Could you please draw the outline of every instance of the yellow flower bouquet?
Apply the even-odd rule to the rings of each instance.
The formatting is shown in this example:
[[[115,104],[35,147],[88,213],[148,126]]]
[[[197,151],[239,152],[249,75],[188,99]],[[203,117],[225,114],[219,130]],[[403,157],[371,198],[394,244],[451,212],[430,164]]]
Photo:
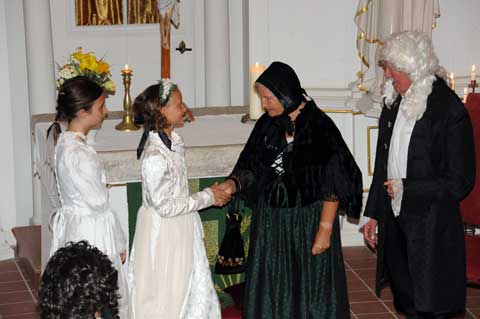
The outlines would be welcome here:
[[[101,59],[99,60],[95,57],[94,52],[83,53],[82,48],[80,47],[68,57],[68,63],[62,66],[58,65],[58,78],[56,82],[57,88],[58,89],[62,86],[65,81],[76,76],[85,76],[102,87],[106,91],[110,94],[114,94],[116,89],[115,83],[111,80],[110,65]]]

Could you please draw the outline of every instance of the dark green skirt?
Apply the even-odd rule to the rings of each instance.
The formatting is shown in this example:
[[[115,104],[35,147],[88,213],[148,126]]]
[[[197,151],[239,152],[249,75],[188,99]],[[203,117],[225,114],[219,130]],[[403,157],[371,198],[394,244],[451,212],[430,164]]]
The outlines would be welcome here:
[[[276,319],[282,318],[289,319],[323,319],[350,318],[345,272],[341,247],[339,221],[338,216],[335,220],[331,240],[331,247],[320,255],[313,256],[311,251],[320,220],[323,201],[303,207],[283,208],[272,208],[264,203],[259,205],[253,212],[252,219],[243,313],[243,318]]]

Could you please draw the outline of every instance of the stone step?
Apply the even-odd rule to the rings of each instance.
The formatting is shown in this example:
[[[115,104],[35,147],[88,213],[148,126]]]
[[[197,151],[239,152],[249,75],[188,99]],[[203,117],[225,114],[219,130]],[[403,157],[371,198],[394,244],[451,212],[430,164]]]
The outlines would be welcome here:
[[[40,281],[41,271],[41,226],[37,225],[32,226],[14,227],[12,231],[16,239],[17,243],[15,250],[15,257],[22,261],[20,264],[22,273],[27,281],[31,284],[31,289],[36,292]]]

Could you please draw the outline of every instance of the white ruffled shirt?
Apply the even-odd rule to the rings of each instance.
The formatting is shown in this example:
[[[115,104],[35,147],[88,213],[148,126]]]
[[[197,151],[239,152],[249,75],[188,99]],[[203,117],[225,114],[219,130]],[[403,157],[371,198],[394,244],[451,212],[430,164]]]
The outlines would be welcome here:
[[[403,110],[399,109],[394,126],[390,144],[387,171],[387,178],[393,181],[394,198],[391,201],[392,211],[397,218],[400,214],[401,206],[403,195],[403,186],[402,179],[406,177],[407,173],[408,151],[411,137],[416,121],[415,119],[408,118]]]

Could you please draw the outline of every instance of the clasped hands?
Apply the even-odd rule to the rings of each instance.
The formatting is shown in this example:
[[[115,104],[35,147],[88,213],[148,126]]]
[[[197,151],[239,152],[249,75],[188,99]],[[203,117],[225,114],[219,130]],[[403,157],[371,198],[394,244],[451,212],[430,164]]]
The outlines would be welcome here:
[[[235,184],[231,179],[227,179],[227,180],[221,183],[216,183],[214,184],[210,187],[214,195],[215,201],[214,205],[220,207],[226,205],[231,199],[232,194],[234,193],[236,189]]]

